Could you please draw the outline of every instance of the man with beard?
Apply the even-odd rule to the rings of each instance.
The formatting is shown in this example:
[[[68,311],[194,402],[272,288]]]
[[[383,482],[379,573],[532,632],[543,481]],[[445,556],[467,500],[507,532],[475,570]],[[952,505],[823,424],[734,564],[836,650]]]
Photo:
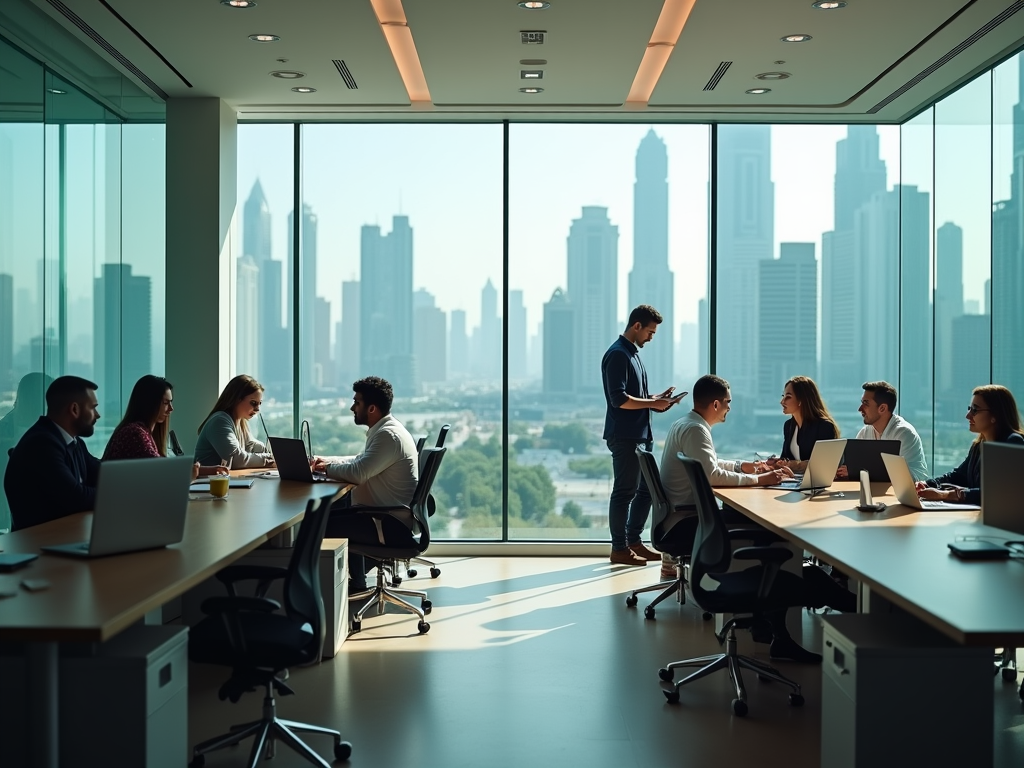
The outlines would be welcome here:
[[[12,530],[18,530],[94,508],[100,461],[90,453],[82,438],[93,436],[95,423],[100,417],[95,383],[76,376],[62,376],[55,379],[46,390],[47,413],[25,432],[11,453],[4,480],[4,486],[12,516]]]
[[[364,451],[356,456],[340,458],[313,458],[312,469],[325,472],[332,479],[355,484],[353,488],[332,511],[327,530],[328,538],[353,538],[364,541],[377,539],[379,533],[390,540],[411,535],[411,518],[408,524],[388,515],[381,520],[382,530],[378,532],[374,519],[352,513],[347,507],[364,506],[399,506],[409,504],[415,491],[418,479],[418,457],[414,440],[408,431],[391,413],[393,390],[389,382],[379,377],[371,376],[353,383],[354,396],[351,408],[355,424],[369,426]],[[358,592],[366,589],[364,557],[349,553],[350,590]]]

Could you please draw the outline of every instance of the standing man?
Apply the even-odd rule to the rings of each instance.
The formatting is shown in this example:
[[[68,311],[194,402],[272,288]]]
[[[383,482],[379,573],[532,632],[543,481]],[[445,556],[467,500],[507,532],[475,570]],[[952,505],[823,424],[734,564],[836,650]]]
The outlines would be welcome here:
[[[661,560],[661,555],[642,545],[641,535],[650,512],[651,500],[649,490],[642,478],[636,449],[639,444],[653,450],[650,410],[665,411],[681,400],[686,393],[673,398],[671,387],[653,398],[649,393],[647,376],[638,351],[653,338],[663,318],[657,310],[648,305],[640,305],[630,312],[627,328],[609,348],[602,359],[601,370],[607,409],[603,436],[612,454],[614,481],[609,503],[609,524],[611,536],[611,563],[643,567],[649,561]]]
[[[12,530],[22,529],[62,517],[94,508],[100,461],[90,453],[82,439],[93,435],[95,422],[100,418],[95,383],[76,376],[62,376],[53,380],[46,391],[47,413],[26,431],[12,451],[5,475],[4,486],[12,516]]]
[[[863,383],[864,394],[859,409],[865,425],[856,435],[856,439],[893,440],[900,440],[900,455],[904,457],[915,481],[924,481],[930,477],[921,438],[914,427],[906,420],[893,413],[897,402],[897,390],[890,384],[884,381]]]

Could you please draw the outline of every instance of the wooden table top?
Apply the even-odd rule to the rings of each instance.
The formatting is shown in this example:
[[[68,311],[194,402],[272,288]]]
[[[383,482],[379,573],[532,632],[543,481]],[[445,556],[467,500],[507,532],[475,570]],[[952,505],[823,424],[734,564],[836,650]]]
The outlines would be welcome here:
[[[43,552],[32,564],[13,573],[0,574],[0,588],[17,589],[16,596],[0,599],[0,641],[104,641],[143,618],[146,614],[183,593],[275,535],[301,521],[308,500],[341,489],[339,484],[313,484],[257,478],[251,489],[232,489],[226,499],[215,500],[197,492],[189,504],[183,541],[165,548],[85,560]],[[0,537],[0,547],[4,552],[38,553],[40,546],[88,540],[93,513],[81,513]],[[49,588],[31,593],[18,586],[23,578],[49,580]],[[146,513],[140,504],[140,518]]]
[[[873,484],[874,498],[891,506],[883,513],[863,513],[856,510],[860,491],[857,483],[836,483],[829,494],[811,498],[798,493],[750,487],[714,489],[716,496],[757,522],[868,585],[874,591],[960,643],[978,646],[1024,645],[1024,560],[964,561],[952,555],[946,546],[961,536],[985,536],[997,541],[1024,540],[1024,536],[981,525],[978,511],[919,511],[898,504],[887,484]]]

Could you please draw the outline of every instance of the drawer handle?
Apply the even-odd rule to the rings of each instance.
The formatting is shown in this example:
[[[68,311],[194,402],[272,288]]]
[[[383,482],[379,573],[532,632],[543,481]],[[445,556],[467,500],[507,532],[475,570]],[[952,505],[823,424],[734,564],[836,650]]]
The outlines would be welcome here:
[[[158,674],[159,678],[159,687],[163,687],[172,681],[172,664],[168,663],[160,669]]]

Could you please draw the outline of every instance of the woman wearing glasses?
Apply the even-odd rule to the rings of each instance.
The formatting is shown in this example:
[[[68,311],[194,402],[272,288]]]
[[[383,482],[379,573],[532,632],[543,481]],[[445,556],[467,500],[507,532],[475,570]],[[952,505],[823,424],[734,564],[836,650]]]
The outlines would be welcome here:
[[[923,499],[980,504],[981,443],[986,441],[1024,444],[1024,433],[1021,428],[1020,418],[1014,397],[1007,388],[999,385],[985,385],[974,389],[971,403],[966,414],[970,431],[977,435],[964,461],[955,469],[941,476],[917,483],[918,494]]]
[[[273,466],[273,457],[265,444],[251,437],[247,422],[260,411],[264,388],[250,375],[238,375],[228,382],[210,413],[200,426],[195,458],[202,464],[229,462],[232,469]]]

